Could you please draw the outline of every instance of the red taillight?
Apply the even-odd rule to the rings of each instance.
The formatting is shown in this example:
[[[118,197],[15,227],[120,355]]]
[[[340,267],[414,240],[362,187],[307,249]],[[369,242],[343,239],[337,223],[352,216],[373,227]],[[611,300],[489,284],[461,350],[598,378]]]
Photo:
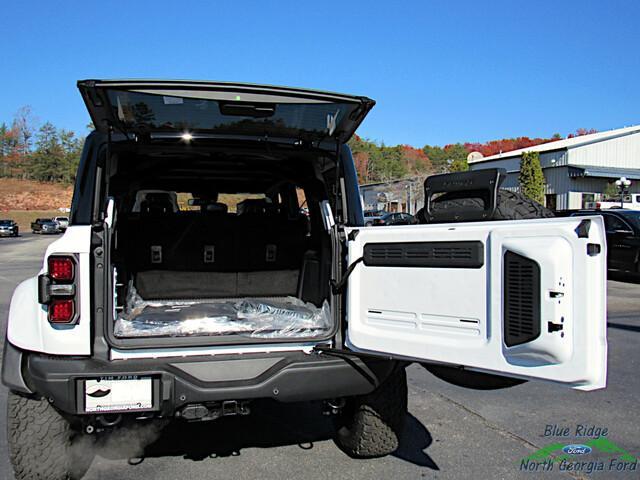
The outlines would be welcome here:
[[[74,299],[64,299],[62,300],[54,300],[49,304],[48,311],[48,316],[49,322],[54,323],[68,323],[72,321],[74,317]]]
[[[49,323],[68,324],[77,321],[75,297],[77,284],[76,286],[75,274],[76,262],[75,257],[68,255],[52,255],[47,258],[48,274],[39,276],[44,279],[42,285],[42,303],[48,304],[48,319]]]
[[[50,256],[48,259],[48,272],[51,279],[58,281],[72,281],[74,278],[74,261],[71,257],[55,256]]]
[[[601,208],[601,204],[600,202],[596,202],[595,207],[596,209],[600,209]]]

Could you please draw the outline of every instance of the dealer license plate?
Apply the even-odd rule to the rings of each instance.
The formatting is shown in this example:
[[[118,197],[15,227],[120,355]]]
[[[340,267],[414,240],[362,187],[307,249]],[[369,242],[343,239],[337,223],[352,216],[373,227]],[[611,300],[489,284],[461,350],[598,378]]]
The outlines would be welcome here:
[[[107,377],[105,378],[84,380],[84,410],[88,413],[120,411],[129,411],[148,410],[153,408],[152,387],[152,377],[128,378],[124,379],[116,377]]]

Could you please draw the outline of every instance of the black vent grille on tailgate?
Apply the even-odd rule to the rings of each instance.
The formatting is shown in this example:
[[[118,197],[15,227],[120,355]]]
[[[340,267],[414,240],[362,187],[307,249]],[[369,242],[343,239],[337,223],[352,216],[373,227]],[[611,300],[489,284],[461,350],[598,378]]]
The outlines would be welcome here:
[[[458,242],[417,242],[395,243],[367,243],[364,247],[364,265],[369,266],[380,266],[438,268],[481,268],[484,263],[484,244],[479,241],[460,241]]]
[[[370,253],[372,258],[379,259],[396,259],[403,258],[403,252],[402,248],[391,246],[380,245],[380,247],[372,248]]]
[[[540,289],[540,268],[537,262],[508,250],[504,256],[504,336],[506,346],[510,347],[532,341],[540,335],[540,304],[541,300]]]

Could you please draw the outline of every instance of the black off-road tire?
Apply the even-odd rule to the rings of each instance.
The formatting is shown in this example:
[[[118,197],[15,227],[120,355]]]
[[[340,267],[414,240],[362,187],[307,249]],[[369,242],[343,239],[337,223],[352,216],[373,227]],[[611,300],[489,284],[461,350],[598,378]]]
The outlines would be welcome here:
[[[80,480],[89,468],[93,456],[89,454],[89,448],[75,454],[71,447],[76,434],[68,421],[64,418],[44,399],[33,399],[9,392],[7,404],[7,433],[10,459],[16,480]]]
[[[354,398],[348,400],[338,420],[335,442],[339,448],[353,458],[371,458],[389,455],[398,449],[407,414],[407,382],[405,369],[401,368],[393,373],[389,378],[372,393]]]
[[[537,202],[519,193],[506,190],[500,190],[498,194],[497,203],[497,208],[493,220],[511,220],[554,217],[553,212]],[[453,198],[446,194],[434,200],[433,209],[437,211],[441,211],[451,208],[457,208],[464,207],[474,209],[482,209],[483,205],[481,200],[476,198]],[[426,223],[423,216],[423,211],[422,209],[417,213],[420,223]]]

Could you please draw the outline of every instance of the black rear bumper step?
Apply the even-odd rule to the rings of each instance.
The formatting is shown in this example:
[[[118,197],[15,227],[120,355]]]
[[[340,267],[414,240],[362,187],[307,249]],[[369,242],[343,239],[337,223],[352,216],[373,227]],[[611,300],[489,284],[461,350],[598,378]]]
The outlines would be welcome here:
[[[247,400],[268,398],[284,402],[313,401],[366,394],[374,390],[394,369],[396,362],[373,358],[345,358],[306,354],[302,352],[287,352],[272,354],[227,355],[200,357],[106,361],[83,357],[57,357],[21,351],[7,343],[5,348],[10,347],[21,354],[17,356],[23,365],[5,365],[4,382],[11,388],[19,387],[21,382],[6,376],[6,370],[22,371],[22,383],[28,386],[28,390],[49,399],[56,408],[70,414],[83,414],[81,380],[94,378],[132,376],[153,377],[158,399],[154,398],[154,411],[163,416],[173,416],[176,411],[189,404],[231,400]]]

